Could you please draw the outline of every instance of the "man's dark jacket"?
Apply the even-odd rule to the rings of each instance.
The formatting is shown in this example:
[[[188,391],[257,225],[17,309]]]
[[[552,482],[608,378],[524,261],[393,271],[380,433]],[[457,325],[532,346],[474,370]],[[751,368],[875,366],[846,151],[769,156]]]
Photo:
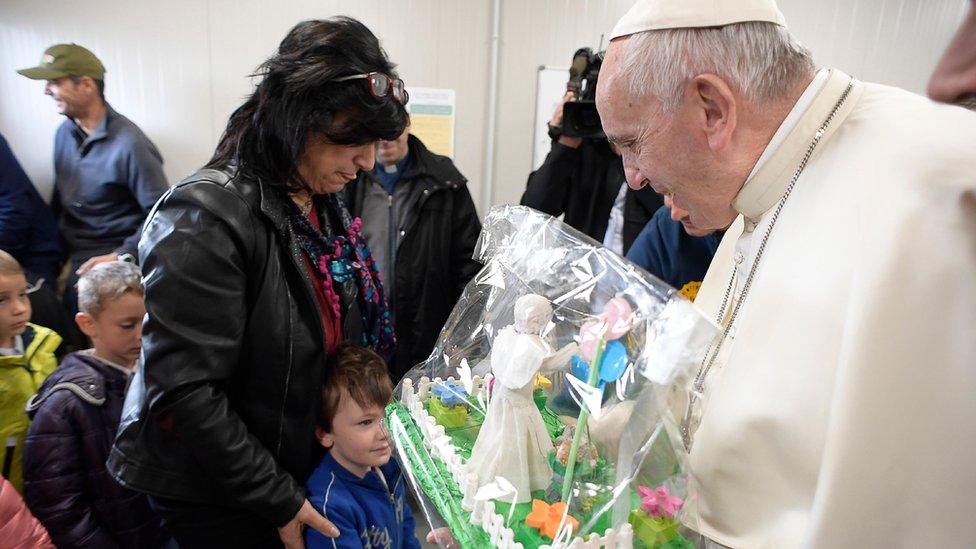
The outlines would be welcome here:
[[[116,442],[108,462],[109,469],[125,486],[162,498],[247,509],[280,527],[295,515],[305,500],[303,482],[314,468],[314,428],[324,380],[325,349],[321,316],[306,266],[286,217],[294,209],[286,193],[234,173],[203,169],[167,192],[150,213],[139,248],[145,287],[147,315],[143,335],[143,364],[132,380]],[[360,317],[345,312],[347,336]],[[316,200],[321,219],[326,219],[323,200]]]
[[[44,278],[50,284],[56,284],[60,268],[67,256],[64,245],[54,216],[30,180],[13,153],[4,137],[0,134],[0,249],[9,253],[28,271]]]
[[[46,527],[54,543],[59,547],[83,547],[149,549],[162,547],[169,539],[156,515],[151,510],[145,495],[127,489],[118,484],[106,470],[105,463],[119,424],[128,378],[125,373],[83,352],[68,355],[42,385],[27,407],[32,423],[25,443],[24,462],[25,499],[32,512]]]
[[[568,147],[553,139],[552,147],[543,164],[530,175],[520,203],[553,216],[564,215],[563,221],[601,243],[604,239],[611,210],[621,185],[626,185],[623,164],[620,156],[614,153],[605,140],[584,139],[579,148]],[[657,209],[663,205],[663,200],[649,185],[638,191],[627,188],[624,205],[623,252],[627,252],[637,236]]]
[[[392,305],[396,325],[397,351],[392,373],[395,382],[415,365],[427,359],[443,326],[467,283],[483,266],[471,257],[481,229],[481,224],[464,177],[449,158],[431,152],[412,134],[409,138],[410,161],[397,185],[409,185],[408,210],[401,229],[395,262]],[[347,197],[352,213],[358,216],[362,214],[367,185],[379,185],[372,173],[361,171],[358,179],[347,186]]]

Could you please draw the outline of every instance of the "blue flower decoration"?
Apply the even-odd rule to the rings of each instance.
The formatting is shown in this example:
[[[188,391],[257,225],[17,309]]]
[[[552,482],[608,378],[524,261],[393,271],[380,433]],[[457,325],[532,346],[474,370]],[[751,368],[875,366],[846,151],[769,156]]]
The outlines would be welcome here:
[[[461,385],[457,384],[444,382],[438,385],[431,387],[431,391],[444,405],[452,407],[461,404],[467,404],[468,393]]]
[[[627,366],[627,356],[626,349],[622,343],[618,340],[613,340],[608,342],[604,351],[600,370],[599,387],[604,387],[606,383],[616,381],[625,373]],[[574,355],[571,359],[571,374],[585,382],[589,376],[589,365],[583,358],[578,355]]]

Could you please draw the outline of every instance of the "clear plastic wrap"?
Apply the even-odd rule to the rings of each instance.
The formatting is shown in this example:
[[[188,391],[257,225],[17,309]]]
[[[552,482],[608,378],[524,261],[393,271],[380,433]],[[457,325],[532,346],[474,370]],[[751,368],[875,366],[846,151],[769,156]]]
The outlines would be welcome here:
[[[497,206],[489,212],[474,256],[486,265],[467,287],[448,320],[429,359],[412,369],[398,386],[387,414],[389,429],[406,476],[432,529],[461,547],[694,547],[678,531],[681,510],[689,497],[685,461],[677,433],[677,420],[662,403],[682,401],[687,392],[689,373],[718,331],[681,294],[558,220],[523,206]]]

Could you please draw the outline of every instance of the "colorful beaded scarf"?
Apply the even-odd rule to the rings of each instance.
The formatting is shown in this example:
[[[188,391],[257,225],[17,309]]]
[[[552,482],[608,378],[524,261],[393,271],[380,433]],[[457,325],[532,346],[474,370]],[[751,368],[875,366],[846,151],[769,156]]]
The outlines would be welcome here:
[[[295,204],[289,220],[298,245],[309,257],[317,275],[317,282],[321,284],[328,299],[335,317],[341,321],[340,297],[334,284],[342,285],[351,280],[355,283],[357,290],[357,301],[362,323],[362,340],[360,344],[373,350],[388,362],[392,359],[396,344],[391,315],[375,262],[360,230],[361,218],[353,218],[336,194],[330,194],[323,197],[328,213],[336,213],[346,234],[333,236],[327,214],[321,217],[322,231],[317,230]]]

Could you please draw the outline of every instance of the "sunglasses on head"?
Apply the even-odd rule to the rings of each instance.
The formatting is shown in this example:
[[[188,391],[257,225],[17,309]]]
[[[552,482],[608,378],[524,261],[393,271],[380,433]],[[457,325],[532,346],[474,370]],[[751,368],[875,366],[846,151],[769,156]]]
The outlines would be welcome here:
[[[359,79],[365,79],[369,90],[372,96],[377,99],[381,99],[392,93],[393,97],[400,103],[405,105],[409,101],[409,96],[402,80],[398,78],[394,79],[382,72],[368,72],[370,73],[359,74],[338,78],[333,82],[341,82]]]

